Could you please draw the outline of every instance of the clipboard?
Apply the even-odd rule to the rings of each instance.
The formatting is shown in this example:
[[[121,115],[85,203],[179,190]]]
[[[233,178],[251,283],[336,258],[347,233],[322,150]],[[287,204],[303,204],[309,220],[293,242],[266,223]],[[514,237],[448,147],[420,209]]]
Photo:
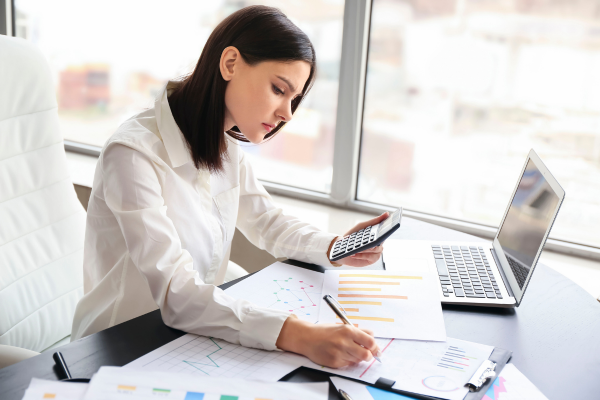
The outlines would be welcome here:
[[[482,363],[469,382],[480,379],[482,380],[482,384],[475,390],[471,388],[463,400],[481,400],[489,388],[493,383],[494,379],[502,370],[512,356],[512,351],[507,350],[495,347],[488,360],[494,364],[493,374],[489,374],[485,367],[486,362]],[[418,399],[429,400],[441,400],[438,398],[392,388],[396,381],[382,377],[376,381],[375,385],[368,385],[384,390]]]

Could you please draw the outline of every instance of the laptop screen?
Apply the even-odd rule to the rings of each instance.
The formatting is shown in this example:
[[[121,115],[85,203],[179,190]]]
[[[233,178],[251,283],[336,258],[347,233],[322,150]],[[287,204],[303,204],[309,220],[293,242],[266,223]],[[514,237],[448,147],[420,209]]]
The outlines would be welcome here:
[[[519,286],[522,290],[533,265],[536,256],[546,233],[553,220],[556,208],[559,202],[559,197],[548,183],[543,175],[533,162],[529,159],[514,196],[505,219],[499,231],[497,238],[503,250]]]

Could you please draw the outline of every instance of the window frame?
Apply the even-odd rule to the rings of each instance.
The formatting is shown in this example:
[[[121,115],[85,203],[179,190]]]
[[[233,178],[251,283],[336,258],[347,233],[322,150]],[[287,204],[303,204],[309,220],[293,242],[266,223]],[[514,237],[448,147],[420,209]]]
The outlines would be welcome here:
[[[344,7],[342,47],[340,65],[340,74],[334,146],[332,183],[330,194],[262,180],[260,181],[269,193],[329,205],[339,208],[375,214],[394,210],[391,206],[358,200],[357,195],[357,184],[359,169],[365,92],[372,5],[372,0],[346,0]],[[497,227],[410,209],[403,209],[404,216],[492,240],[496,236]],[[556,252],[600,260],[600,248],[592,246],[564,240],[549,238],[545,247]],[[10,33],[6,36],[14,36],[14,0],[0,0],[0,18],[5,16],[5,24],[0,25],[0,34]],[[65,151],[73,152],[98,157],[101,151],[101,147],[65,140]]]

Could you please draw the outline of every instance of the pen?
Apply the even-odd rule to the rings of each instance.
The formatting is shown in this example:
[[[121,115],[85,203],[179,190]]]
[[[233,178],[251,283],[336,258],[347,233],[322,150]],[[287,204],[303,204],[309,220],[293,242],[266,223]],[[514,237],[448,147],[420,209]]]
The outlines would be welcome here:
[[[66,378],[67,379],[72,379],[70,372],[64,359],[61,353],[62,352],[56,352],[53,354],[53,358],[58,368]]]
[[[333,297],[329,295],[325,295],[323,298],[328,305],[337,316],[342,320],[344,324],[352,325],[350,321],[348,319],[345,314],[345,312],[341,306],[338,307],[337,302]],[[380,358],[374,355],[373,356],[377,361],[381,363],[382,362]]]
[[[348,393],[341,389],[339,389],[339,392],[343,399],[346,400],[353,400],[349,395]]]

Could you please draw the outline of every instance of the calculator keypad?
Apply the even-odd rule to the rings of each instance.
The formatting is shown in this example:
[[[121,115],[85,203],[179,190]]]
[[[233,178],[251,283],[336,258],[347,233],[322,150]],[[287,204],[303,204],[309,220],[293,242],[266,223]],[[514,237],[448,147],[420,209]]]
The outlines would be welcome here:
[[[350,235],[338,240],[334,245],[332,252],[332,258],[336,258],[340,257],[343,258],[344,254],[352,252],[361,247],[366,245],[375,240],[376,225],[367,227],[357,232],[355,232]]]

